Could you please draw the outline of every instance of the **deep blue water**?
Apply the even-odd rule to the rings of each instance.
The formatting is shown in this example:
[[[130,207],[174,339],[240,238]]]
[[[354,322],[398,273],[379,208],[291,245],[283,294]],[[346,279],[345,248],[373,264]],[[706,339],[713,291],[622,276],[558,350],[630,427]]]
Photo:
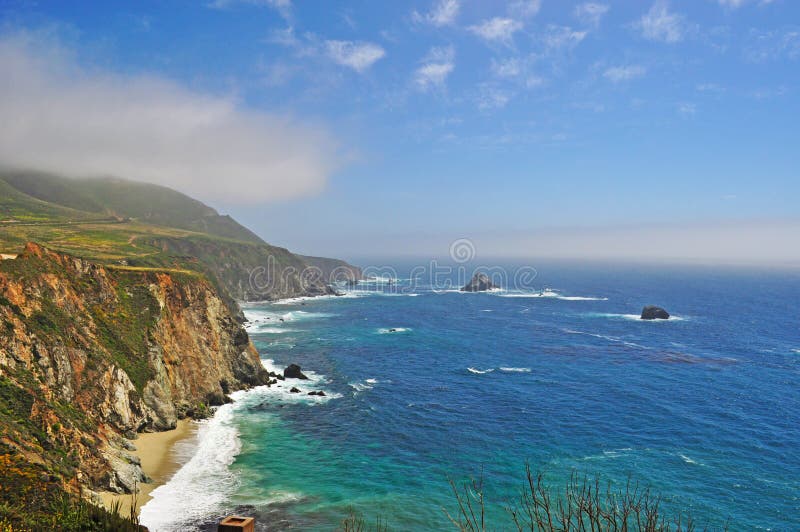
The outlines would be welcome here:
[[[311,383],[296,383],[302,390],[323,389],[330,395],[322,400],[288,393],[286,388],[248,394],[231,410],[228,423],[237,430],[241,449],[230,468],[230,492],[225,494],[225,505],[253,504],[283,528],[332,530],[352,506],[371,520],[380,514],[394,530],[450,529],[444,510],[456,510],[447,477],[460,481],[482,473],[489,503],[491,529],[507,529],[510,523],[505,507],[521,490],[526,460],[557,488],[573,473],[596,475],[621,487],[628,478],[661,494],[666,513],[687,512],[702,526],[717,528],[729,522],[731,530],[799,530],[800,524],[800,277],[797,273],[701,268],[618,267],[541,264],[535,286],[552,288],[559,297],[533,297],[531,292],[481,293],[431,292],[429,286],[417,286],[417,296],[379,294],[362,284],[359,296],[247,307],[250,334],[265,359],[278,368],[293,362],[313,372]],[[660,304],[676,317],[668,321],[644,322],[634,318],[645,304]]]

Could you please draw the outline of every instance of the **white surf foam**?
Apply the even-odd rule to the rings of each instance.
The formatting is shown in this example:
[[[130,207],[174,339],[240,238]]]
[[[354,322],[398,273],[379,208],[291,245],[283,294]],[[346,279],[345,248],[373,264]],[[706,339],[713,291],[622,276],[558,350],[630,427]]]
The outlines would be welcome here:
[[[349,386],[354,389],[355,393],[366,391],[374,388],[374,386],[378,381],[375,379],[367,379],[363,381],[356,381],[348,383]]]
[[[604,297],[584,296],[569,296],[563,295],[555,289],[545,289],[537,292],[526,292],[522,291],[508,292],[497,294],[499,297],[514,298],[543,298],[556,299],[566,301],[605,301],[609,299]]]
[[[699,465],[703,465],[701,464],[684,454],[680,453],[678,453],[679,456],[685,463]]]
[[[154,532],[170,532],[185,529],[187,524],[220,510],[227,497],[236,487],[236,480],[229,469],[241,447],[237,431],[233,423],[235,404],[227,404],[220,407],[211,419],[203,422],[198,432],[198,445],[194,456],[165,484],[152,491],[152,499],[141,508],[141,523]]]
[[[328,318],[336,315],[334,314],[296,310],[282,313],[260,309],[256,310],[243,310],[245,317],[248,321],[245,327],[248,332],[276,332],[274,328],[286,323]]]
[[[467,370],[472,373],[477,374],[486,374],[494,371],[494,368],[491,368],[483,370],[477,369],[472,367],[468,367]]]
[[[240,410],[266,402],[289,403],[322,404],[341,395],[324,390],[327,396],[308,396],[308,391],[319,390],[327,380],[323,375],[303,370],[310,380],[296,380],[280,381],[271,387],[263,386],[230,394],[234,402],[220,406],[212,418],[202,422],[198,432],[196,450],[188,462],[180,468],[167,483],[153,490],[151,500],[141,508],[141,523],[154,532],[174,532],[188,529],[192,523],[222,510],[237,487],[237,480],[229,468],[240,451],[241,444],[235,422],[237,414]],[[283,368],[277,367],[270,358],[261,362],[268,371],[282,372]],[[292,386],[301,389],[301,393],[289,393]]]
[[[684,317],[674,315],[670,315],[669,319],[643,320],[640,314],[626,314],[604,313],[591,314],[591,315],[602,317],[631,320],[639,322],[646,322],[650,323],[676,321],[683,321],[687,319]]]
[[[521,367],[499,367],[500,371],[507,372],[514,372],[527,373],[531,372],[531,368]]]
[[[381,334],[393,334],[409,332],[412,330],[410,328],[396,327],[394,328],[384,328],[378,329],[378,333]]]
[[[283,334],[291,332],[296,332],[295,330],[291,329],[272,326],[257,326],[247,330],[250,332],[254,332],[266,334]]]

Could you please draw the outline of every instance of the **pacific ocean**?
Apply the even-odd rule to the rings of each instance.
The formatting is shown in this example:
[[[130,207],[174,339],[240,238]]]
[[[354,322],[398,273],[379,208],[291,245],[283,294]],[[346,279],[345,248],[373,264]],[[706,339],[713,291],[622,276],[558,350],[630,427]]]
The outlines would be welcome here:
[[[448,480],[458,485],[471,478],[483,478],[490,530],[512,527],[508,510],[524,487],[526,462],[557,490],[574,474],[590,476],[617,490],[630,481],[659,494],[665,516],[689,515],[700,528],[795,530],[800,528],[800,280],[797,271],[641,265],[546,263],[528,284],[488,293],[459,294],[455,272],[445,283],[422,275],[410,280],[411,265],[401,267],[395,282],[363,282],[345,296],[247,305],[248,329],[267,366],[278,370],[294,362],[312,378],[241,393],[203,428],[197,454],[155,498],[146,512],[155,530],[181,528],[199,512],[249,510],[276,528],[333,530],[351,510],[363,514],[368,524],[382,517],[393,530],[452,530],[446,513],[458,510]],[[661,305],[674,316],[667,321],[642,321],[637,316],[645,304]],[[180,504],[200,496],[213,502],[182,513]],[[517,266],[506,265],[508,285]],[[326,397],[308,396],[310,390],[324,390]]]

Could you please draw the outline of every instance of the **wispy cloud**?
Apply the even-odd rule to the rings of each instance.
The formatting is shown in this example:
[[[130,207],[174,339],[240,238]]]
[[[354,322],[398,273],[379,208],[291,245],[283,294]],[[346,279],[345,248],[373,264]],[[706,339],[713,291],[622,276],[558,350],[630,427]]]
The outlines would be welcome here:
[[[508,8],[508,12],[515,17],[528,18],[535,16],[541,8],[541,0],[517,0],[510,3]]]
[[[719,4],[725,8],[733,10],[737,9],[747,4],[756,3],[760,5],[767,5],[773,3],[774,0],[717,0],[718,4]]]
[[[291,0],[214,0],[206,4],[210,7],[216,9],[225,9],[233,7],[237,5],[244,5],[270,7],[275,9],[285,18],[289,18],[291,15],[292,4]]]
[[[745,59],[751,62],[760,63],[777,60],[786,59],[794,60],[800,58],[800,30],[796,29],[790,30],[781,30],[765,31],[751,30],[747,40],[744,46],[744,53]]]
[[[380,45],[370,42],[342,40],[324,40],[312,33],[308,33],[298,36],[291,26],[284,29],[273,30],[267,40],[272,43],[292,49],[297,57],[324,57],[339,65],[348,67],[362,74],[376,62],[386,56],[386,52]]]
[[[454,24],[459,13],[460,9],[460,4],[458,0],[439,0],[432,8],[429,12],[422,14],[416,11],[412,11],[412,19],[418,23],[426,23],[438,27],[446,26]]]
[[[479,109],[483,110],[487,110],[503,108],[511,100],[511,95],[508,91],[489,85],[482,85],[479,90],[476,100]]]
[[[491,68],[493,75],[499,78],[513,78],[519,76],[522,71],[521,61],[515,57],[504,59],[501,60],[492,59]]]
[[[471,32],[490,43],[498,43],[510,46],[513,42],[513,35],[524,27],[522,22],[510,18],[494,17],[494,18],[486,20],[479,24],[467,27]]]
[[[233,98],[198,92],[163,77],[148,75],[133,76],[80,67],[71,51],[48,35],[21,33],[0,37],[0,70],[11,83],[0,83],[0,115],[3,123],[16,126],[0,128],[0,159],[5,167],[46,171],[73,177],[105,176],[109,175],[161,184],[192,193],[200,198],[247,203],[291,198],[321,192],[330,173],[339,165],[336,143],[326,129],[283,116],[273,115],[244,106]]]
[[[368,69],[376,62],[386,55],[385,49],[375,43],[334,40],[329,40],[325,42],[326,53],[335,63],[349,67],[358,72],[362,73]]]
[[[687,102],[679,102],[676,106],[678,113],[684,116],[691,116],[697,113],[697,105],[693,103]]]
[[[431,49],[422,61],[422,65],[415,71],[414,81],[417,87],[423,91],[428,91],[432,89],[444,90],[447,78],[455,67],[455,51],[452,45],[446,47],[435,47]]]
[[[649,40],[665,42],[666,43],[676,43],[682,40],[686,32],[685,18],[681,15],[670,11],[666,0],[658,0],[652,6],[649,11],[642,16],[639,20],[634,23],[634,27],[640,31],[643,37]]]
[[[561,50],[574,48],[587,36],[587,31],[577,31],[568,26],[562,26],[551,24],[547,26],[542,38],[544,43],[547,48],[551,50]]]
[[[619,83],[628,81],[645,76],[646,70],[643,66],[637,65],[626,65],[624,66],[617,66],[606,69],[603,73],[603,77],[614,83]]]
[[[610,8],[609,5],[592,2],[586,2],[575,7],[574,15],[582,24],[596,28],[600,25],[601,19],[606,15]]]

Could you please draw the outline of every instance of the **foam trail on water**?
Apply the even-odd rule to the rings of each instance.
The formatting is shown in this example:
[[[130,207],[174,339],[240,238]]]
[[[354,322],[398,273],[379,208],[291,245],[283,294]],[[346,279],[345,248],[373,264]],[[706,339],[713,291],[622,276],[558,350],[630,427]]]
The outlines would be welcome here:
[[[667,319],[643,320],[639,314],[629,314],[607,313],[589,313],[588,316],[609,318],[614,319],[623,319],[647,323],[657,323],[675,321],[684,321],[688,318],[672,315]]]
[[[489,373],[494,371],[494,368],[491,368],[483,370],[477,369],[472,367],[468,367],[467,370],[472,373],[477,374],[484,374]]]
[[[499,367],[500,371],[507,372],[514,372],[527,373],[531,372],[531,368],[523,367]]]
[[[411,331],[411,329],[409,328],[398,327],[394,328],[384,328],[378,329],[378,333],[381,334],[387,334],[402,333]]]

